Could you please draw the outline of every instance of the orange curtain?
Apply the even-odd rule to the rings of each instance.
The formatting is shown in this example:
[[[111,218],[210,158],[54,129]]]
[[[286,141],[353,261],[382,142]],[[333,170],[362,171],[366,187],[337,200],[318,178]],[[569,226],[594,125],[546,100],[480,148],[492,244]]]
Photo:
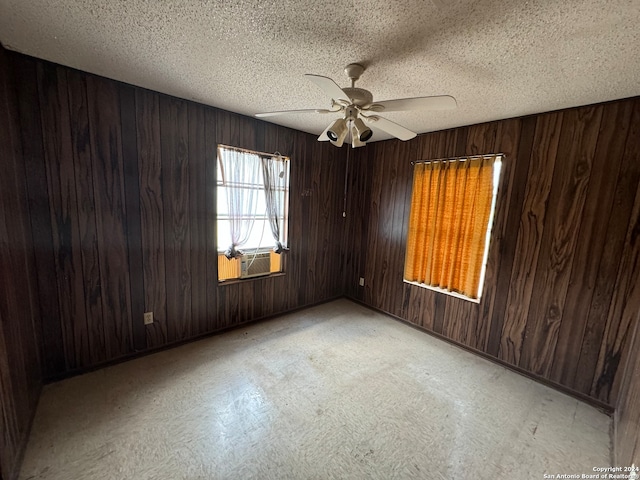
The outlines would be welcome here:
[[[471,298],[477,298],[488,225],[493,197],[493,166],[496,156],[420,163],[415,166],[405,268],[405,279],[460,293]]]
[[[241,271],[240,258],[235,258],[229,259],[223,254],[218,254],[218,280],[221,281],[238,278],[240,277]]]

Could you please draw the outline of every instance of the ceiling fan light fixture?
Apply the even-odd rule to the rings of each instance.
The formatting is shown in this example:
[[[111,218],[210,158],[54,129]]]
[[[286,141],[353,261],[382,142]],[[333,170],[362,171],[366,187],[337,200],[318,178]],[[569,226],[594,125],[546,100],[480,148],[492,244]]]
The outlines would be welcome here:
[[[326,132],[327,136],[333,145],[341,147],[348,132],[347,122],[344,118],[340,118],[336,120]]]
[[[357,118],[353,121],[354,139],[357,138],[361,142],[363,142],[363,144],[371,138],[373,134],[372,130],[364,124],[361,118]]]
[[[360,140],[357,132],[355,126],[352,127],[351,142],[352,148],[354,148],[361,147],[366,145],[366,142]]]

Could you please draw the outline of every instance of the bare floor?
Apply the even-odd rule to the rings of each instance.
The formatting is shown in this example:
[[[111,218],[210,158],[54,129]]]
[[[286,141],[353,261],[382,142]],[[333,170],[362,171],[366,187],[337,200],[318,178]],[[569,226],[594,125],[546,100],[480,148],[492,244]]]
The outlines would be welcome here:
[[[345,299],[333,302],[46,386],[37,412],[20,479],[459,479],[543,479],[545,475],[593,473],[593,467],[610,465],[609,417],[590,406]]]

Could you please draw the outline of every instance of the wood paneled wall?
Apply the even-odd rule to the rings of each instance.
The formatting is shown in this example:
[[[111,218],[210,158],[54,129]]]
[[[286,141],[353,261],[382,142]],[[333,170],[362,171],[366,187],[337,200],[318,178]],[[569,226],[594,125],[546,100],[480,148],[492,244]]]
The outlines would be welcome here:
[[[638,393],[638,350],[630,346],[630,334],[640,307],[640,188],[640,102],[638,98],[421,135],[410,142],[384,141],[354,150],[317,142],[314,136],[62,67],[0,49],[0,118],[7,127],[0,130],[2,158],[0,225],[2,290],[0,294],[1,472],[7,477],[15,466],[38,396],[42,376],[53,378],[344,294],[511,365],[605,403],[620,406],[619,444],[634,445],[620,455],[637,458]],[[413,160],[498,152],[506,153],[483,294],[479,305],[402,282]],[[215,148],[218,143],[270,152],[278,151],[291,157],[290,253],[285,258],[286,275],[218,286],[215,238]],[[342,218],[345,165],[349,165],[347,219]],[[143,326],[143,311],[154,311],[155,324]],[[365,277],[365,287],[358,286],[358,277]]]
[[[630,329],[640,306],[640,182],[640,98],[488,123],[423,135],[407,143],[396,141],[379,142],[358,150],[351,164],[345,263],[345,293],[360,301],[562,386],[615,407],[629,350]],[[479,305],[402,282],[412,177],[411,161],[498,152],[505,153],[483,295]],[[358,287],[358,277],[365,277],[365,287]]]
[[[342,189],[345,167],[340,151],[317,141],[313,136],[12,53],[8,53],[14,66],[25,148],[31,151],[26,175],[19,180],[29,185],[29,203],[37,232],[36,262],[39,274],[43,366],[45,378],[53,378],[140,352],[153,349],[339,296],[343,287],[339,284],[342,231]],[[286,257],[285,275],[218,286],[215,229],[215,203],[216,147],[218,143],[287,155],[291,157],[290,253]],[[155,322],[147,327],[142,323],[144,311],[153,311]]]
[[[0,262],[0,479],[12,479],[16,477],[22,452],[25,446],[41,388],[40,361],[38,355],[38,340],[34,326],[39,317],[33,243],[27,199],[25,176],[25,157],[21,147],[18,107],[13,79],[11,73],[12,67],[5,50],[0,48]]]

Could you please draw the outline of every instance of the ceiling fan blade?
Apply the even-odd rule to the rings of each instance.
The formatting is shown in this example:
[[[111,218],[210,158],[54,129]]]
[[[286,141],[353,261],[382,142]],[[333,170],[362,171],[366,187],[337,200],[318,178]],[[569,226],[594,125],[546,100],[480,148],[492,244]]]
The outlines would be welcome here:
[[[384,118],[374,115],[370,116],[360,115],[368,122],[374,124],[377,128],[401,140],[406,141],[418,136],[416,133],[396,123]]]
[[[259,113],[255,114],[255,116],[261,118],[282,115],[290,114],[309,113],[317,113],[324,114],[334,112],[338,110],[316,109],[303,109],[301,110],[295,110],[279,111]]]
[[[347,94],[335,83],[335,81],[328,77],[321,76],[312,74],[305,74],[305,76],[319,87],[332,99],[336,101],[341,100],[351,103],[351,101]]]
[[[387,100],[379,102],[375,102],[366,108],[366,110],[375,111],[382,111],[386,112],[393,111],[401,111],[422,109],[433,110],[444,110],[455,109],[457,105],[455,98],[446,94],[441,96],[435,96],[408,98],[401,99]]]

